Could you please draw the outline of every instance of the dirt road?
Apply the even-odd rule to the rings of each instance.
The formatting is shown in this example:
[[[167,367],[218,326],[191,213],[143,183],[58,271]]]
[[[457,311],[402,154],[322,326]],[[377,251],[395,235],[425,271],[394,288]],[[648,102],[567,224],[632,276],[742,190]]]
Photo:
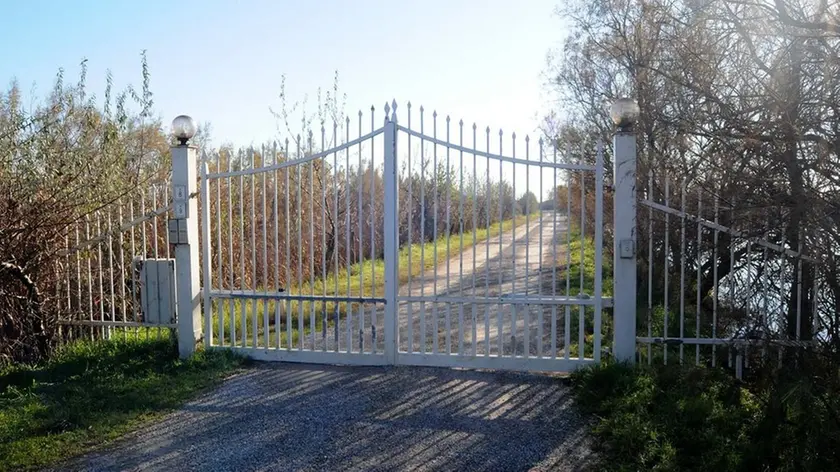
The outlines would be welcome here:
[[[492,354],[498,354],[501,340],[502,353],[522,355],[526,347],[531,355],[548,355],[562,346],[563,314],[565,309],[559,306],[486,303],[487,298],[498,302],[499,297],[532,297],[557,295],[563,275],[555,263],[565,255],[567,223],[565,217],[553,212],[545,212],[542,217],[536,216],[527,223],[475,245],[468,248],[434,270],[415,277],[401,287],[399,312],[400,350],[418,352],[425,343],[426,352],[467,353],[483,354],[489,349]],[[449,301],[419,302],[413,297],[435,297]]]
[[[400,352],[459,353],[481,355],[489,350],[490,354],[523,355],[527,349],[529,355],[563,355],[566,307],[556,305],[500,303],[500,297],[536,297],[562,294],[564,273],[558,265],[566,256],[567,218],[553,212],[545,212],[541,215],[534,215],[525,223],[474,245],[469,237],[465,237],[463,250],[459,252],[460,242],[456,237],[451,246],[452,257],[412,277],[400,287],[398,298],[398,324]],[[362,314],[357,306],[350,315],[304,340],[304,347],[316,350],[335,350],[337,337],[340,351],[344,351],[349,338],[354,352],[370,352],[373,341],[377,352],[384,351],[384,306],[380,304],[367,304]]]

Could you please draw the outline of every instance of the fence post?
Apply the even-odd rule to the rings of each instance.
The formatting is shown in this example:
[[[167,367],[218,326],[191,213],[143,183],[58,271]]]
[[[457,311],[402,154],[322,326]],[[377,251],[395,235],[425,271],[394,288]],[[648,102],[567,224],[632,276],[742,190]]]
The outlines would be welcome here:
[[[614,356],[617,361],[634,363],[636,350],[636,217],[636,136],[633,130],[633,124],[638,114],[638,106],[630,100],[623,99],[617,101],[610,111],[617,128],[613,138],[614,160],[613,178],[614,182],[614,198],[613,203],[614,215],[614,274],[613,278],[614,314]]]
[[[194,121],[189,116],[181,115],[173,120],[173,132],[180,145],[171,146],[173,198],[173,218],[169,220],[170,242],[175,245],[176,290],[178,349],[180,358],[189,357],[195,350],[196,341],[202,337],[199,268],[198,206],[196,197],[197,183],[197,148],[187,143],[197,130]]]
[[[398,219],[399,212],[398,205],[396,146],[396,101],[393,101],[391,108],[386,102],[385,109],[386,115],[384,127],[384,191],[385,195],[384,208],[384,254],[385,272],[384,276],[385,308],[385,331],[384,335],[385,343],[385,355],[387,364],[396,364],[397,359],[398,343],[397,295],[398,289],[398,248],[399,244]],[[391,111],[390,118],[387,114]]]

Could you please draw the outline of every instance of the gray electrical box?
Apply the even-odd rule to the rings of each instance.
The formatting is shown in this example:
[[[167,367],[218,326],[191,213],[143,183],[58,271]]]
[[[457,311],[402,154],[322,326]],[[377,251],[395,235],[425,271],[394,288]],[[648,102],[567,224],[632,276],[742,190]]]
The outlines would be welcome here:
[[[168,325],[176,322],[175,259],[144,259],[139,261],[140,269],[140,297],[142,317],[142,323],[152,325]]]

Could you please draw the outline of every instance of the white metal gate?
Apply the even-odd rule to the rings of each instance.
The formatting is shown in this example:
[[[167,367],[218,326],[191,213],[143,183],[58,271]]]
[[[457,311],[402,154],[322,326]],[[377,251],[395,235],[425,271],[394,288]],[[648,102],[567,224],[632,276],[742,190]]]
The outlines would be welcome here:
[[[566,371],[601,359],[602,308],[611,305],[602,284],[603,198],[603,150],[600,144],[591,161],[574,163],[546,142],[478,129],[420,109],[416,117],[410,105],[398,124],[395,102],[384,107],[385,115],[378,127],[373,107],[368,121],[363,114],[321,126],[320,132],[240,155],[204,158],[201,166],[202,260],[205,341],[211,346],[235,349],[255,359],[348,364],[404,364],[556,371]],[[570,224],[571,199],[580,198],[580,223]],[[566,208],[559,208],[557,187],[566,181]],[[585,275],[584,261],[594,261],[594,277]],[[585,226],[587,212],[594,212],[594,229]],[[550,188],[554,204],[546,203]]]

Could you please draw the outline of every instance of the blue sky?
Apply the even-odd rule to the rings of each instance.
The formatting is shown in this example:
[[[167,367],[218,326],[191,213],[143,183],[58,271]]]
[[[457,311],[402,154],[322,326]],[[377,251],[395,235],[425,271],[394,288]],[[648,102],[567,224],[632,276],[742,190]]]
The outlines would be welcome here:
[[[314,95],[319,86],[331,87],[334,70],[339,70],[341,89],[348,95],[347,111],[383,105],[386,100],[411,101],[464,120],[524,134],[536,128],[538,116],[545,108],[542,94],[547,51],[563,38],[562,21],[553,14],[556,0],[501,1],[493,0],[428,0],[413,2],[374,0],[219,1],[29,0],[4,4],[4,28],[0,30],[0,78],[7,81],[16,76],[25,92],[36,82],[38,94],[46,93],[59,66],[65,68],[68,80],[75,80],[81,58],[89,58],[89,87],[101,96],[106,68],[111,70],[118,85],[139,84],[139,53],[145,48],[149,59],[156,111],[165,122],[183,112],[212,124],[214,142],[255,143],[276,137],[276,122],[268,107],[279,107],[280,75],[287,74],[287,89],[292,100]]]

